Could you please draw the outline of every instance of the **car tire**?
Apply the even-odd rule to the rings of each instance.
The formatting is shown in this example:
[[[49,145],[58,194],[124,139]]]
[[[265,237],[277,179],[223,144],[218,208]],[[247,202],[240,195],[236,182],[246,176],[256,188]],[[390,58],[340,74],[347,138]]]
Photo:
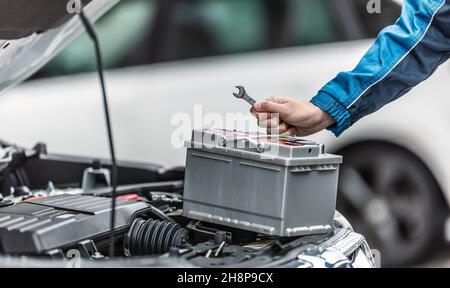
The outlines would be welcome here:
[[[394,144],[376,141],[356,143],[336,152],[344,157],[344,163],[341,168],[338,198],[337,202],[338,210],[345,215],[356,230],[366,237],[372,249],[378,249],[380,253],[382,266],[396,267],[414,264],[432,254],[435,248],[443,243],[443,234],[445,220],[448,214],[447,207],[440,188],[429,169],[421,160],[408,150]]]

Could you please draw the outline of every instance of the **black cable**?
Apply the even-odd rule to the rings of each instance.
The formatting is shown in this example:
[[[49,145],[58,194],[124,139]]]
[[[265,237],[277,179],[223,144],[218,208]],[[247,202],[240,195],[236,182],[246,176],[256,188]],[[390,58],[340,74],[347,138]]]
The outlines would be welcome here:
[[[114,257],[115,235],[115,222],[116,214],[115,216],[116,204],[117,174],[118,174],[113,138],[111,120],[110,114],[103,71],[103,64],[101,51],[100,46],[97,35],[94,28],[82,10],[79,15],[82,22],[89,36],[93,42],[95,47],[95,51],[97,63],[97,68],[99,76],[102,92],[103,98],[104,110],[106,121],[108,136],[108,140],[112,165],[111,182],[112,186],[112,190],[111,197],[112,197],[110,227],[110,249],[109,253],[110,257]]]

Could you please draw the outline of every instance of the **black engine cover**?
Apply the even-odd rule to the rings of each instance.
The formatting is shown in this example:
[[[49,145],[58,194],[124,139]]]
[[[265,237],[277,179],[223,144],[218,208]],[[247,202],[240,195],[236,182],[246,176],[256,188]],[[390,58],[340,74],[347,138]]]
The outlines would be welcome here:
[[[107,236],[110,230],[111,199],[96,197],[72,195],[60,195],[26,202],[0,209],[0,249],[2,253],[13,254],[42,254],[51,250],[72,246],[83,240],[92,239]],[[150,211],[150,206],[142,202],[118,200],[116,208],[116,231],[128,229],[136,215]]]

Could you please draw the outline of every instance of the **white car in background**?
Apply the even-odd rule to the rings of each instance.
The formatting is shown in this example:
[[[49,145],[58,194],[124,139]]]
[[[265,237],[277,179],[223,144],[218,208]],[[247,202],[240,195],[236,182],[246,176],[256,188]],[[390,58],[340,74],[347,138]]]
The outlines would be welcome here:
[[[195,105],[201,105],[201,114],[239,112],[248,113],[248,104],[232,98],[233,85],[244,85],[253,98],[262,99],[273,95],[308,99],[339,71],[352,69],[370,45],[372,40],[382,28],[393,23],[400,16],[401,1],[382,0],[382,14],[368,14],[366,8],[367,0],[284,0],[280,1],[234,0],[169,1],[165,0],[128,0],[122,2],[97,24],[106,64],[110,68],[106,74],[118,157],[122,159],[159,162],[168,165],[184,165],[185,149],[173,146],[173,132],[178,128],[174,116],[184,112],[194,120]],[[443,240],[444,225],[450,201],[450,151],[444,147],[450,140],[447,131],[449,98],[446,94],[450,65],[445,63],[433,77],[401,99],[359,122],[338,139],[326,132],[311,137],[327,145],[327,150],[344,156],[337,207],[369,241],[371,247],[382,251],[382,261],[389,266],[411,263],[431,254],[431,249]],[[20,145],[30,146],[39,141],[45,141],[53,151],[66,154],[75,151],[83,156],[107,157],[107,140],[97,82],[92,51],[86,36],[82,36],[36,75],[36,79],[9,91],[0,97],[0,133],[3,139],[16,141]]]

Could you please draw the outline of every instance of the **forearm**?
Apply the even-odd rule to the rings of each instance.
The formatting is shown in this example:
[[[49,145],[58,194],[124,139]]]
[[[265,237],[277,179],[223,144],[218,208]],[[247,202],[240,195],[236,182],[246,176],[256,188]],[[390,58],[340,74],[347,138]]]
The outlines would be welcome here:
[[[407,0],[404,5],[401,17],[394,25],[387,28],[382,31],[373,45],[353,71],[340,73],[337,77],[324,86],[310,102],[327,112],[337,123],[328,128],[338,136],[344,131],[361,118],[380,109],[381,107],[403,95],[416,85],[430,76],[440,64],[449,58],[450,44],[450,0]]]

